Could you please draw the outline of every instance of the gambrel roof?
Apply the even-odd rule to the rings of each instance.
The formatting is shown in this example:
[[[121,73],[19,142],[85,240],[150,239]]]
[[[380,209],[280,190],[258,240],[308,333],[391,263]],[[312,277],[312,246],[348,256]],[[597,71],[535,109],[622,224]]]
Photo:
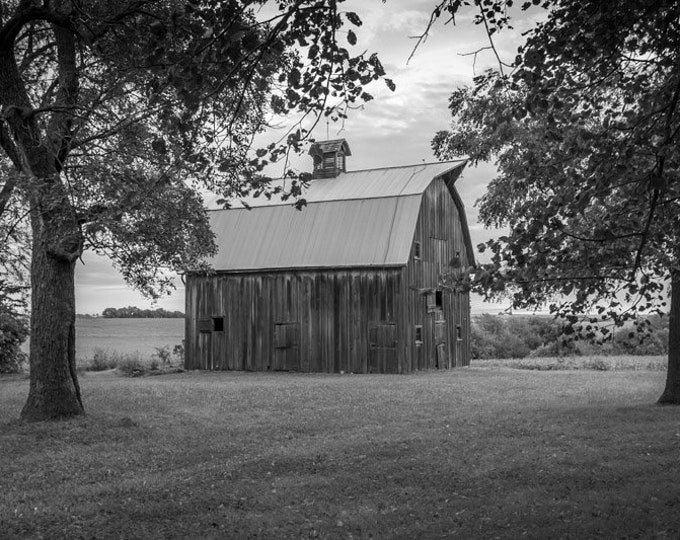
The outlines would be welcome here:
[[[210,262],[217,271],[249,271],[283,269],[402,266],[407,264],[413,240],[423,193],[433,181],[445,181],[460,212],[466,244],[472,258],[472,249],[462,203],[453,186],[465,164],[465,160],[347,172],[331,178],[313,180],[303,196],[308,204],[301,210],[295,209],[289,201],[252,199],[247,202],[250,209],[236,208],[210,211],[210,217],[218,248],[217,254]]]

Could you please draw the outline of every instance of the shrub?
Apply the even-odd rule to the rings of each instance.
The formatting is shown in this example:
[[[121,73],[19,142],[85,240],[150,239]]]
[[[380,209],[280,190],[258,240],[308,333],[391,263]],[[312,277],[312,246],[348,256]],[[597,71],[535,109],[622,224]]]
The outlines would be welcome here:
[[[668,354],[668,318],[652,317],[642,326],[650,329],[648,334],[637,333],[633,326],[617,329],[612,338],[602,343],[587,340],[567,339],[566,324],[548,316],[511,316],[483,314],[472,319],[471,328],[471,354],[473,359],[500,359],[534,357],[533,358],[595,355],[644,355],[651,356]],[[576,334],[572,334],[568,337],[575,338]]]
[[[169,365],[171,362],[171,353],[168,345],[161,347],[155,347],[156,352],[154,353],[153,358],[159,362],[164,365]]]
[[[0,373],[16,373],[21,371],[23,366],[27,359],[20,347],[28,335],[28,324],[26,318],[7,310],[0,306]]]
[[[138,352],[136,353],[123,355],[118,362],[118,370],[124,375],[134,377],[143,375],[146,373],[147,369],[142,360]]]
[[[523,358],[528,356],[532,350],[539,348],[547,342],[556,342],[561,334],[561,327],[552,319],[548,317],[528,316],[516,316],[512,317],[486,314],[482,314],[472,320],[471,329],[471,350],[472,358],[481,359],[488,359]]]
[[[118,364],[118,355],[98,347],[94,349],[92,359],[89,364],[84,367],[88,371],[101,371],[116,368]]]
[[[172,353],[176,360],[178,364],[178,365],[182,366],[184,365],[185,355],[185,351],[183,343],[181,344],[176,344],[173,348],[173,349]]]
[[[635,329],[621,328],[614,333],[612,349],[614,354],[647,355],[664,355],[668,354],[668,337],[669,331],[667,327],[657,328],[652,327],[652,332],[648,335],[638,334]]]

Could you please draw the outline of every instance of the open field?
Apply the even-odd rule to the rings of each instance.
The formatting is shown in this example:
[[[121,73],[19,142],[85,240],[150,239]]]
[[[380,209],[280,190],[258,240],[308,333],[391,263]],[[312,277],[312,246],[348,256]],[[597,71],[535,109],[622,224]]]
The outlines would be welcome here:
[[[99,349],[124,354],[140,353],[142,357],[149,357],[155,352],[157,347],[169,346],[170,350],[176,345],[181,344],[184,338],[185,324],[184,319],[168,318],[142,318],[136,319],[119,318],[77,318],[76,323],[76,355],[79,363],[87,363],[92,357],[95,349]],[[28,351],[27,341],[22,347],[24,351]]]
[[[22,425],[15,422],[27,392],[27,380],[17,377],[0,378],[0,479],[0,528],[3,537],[140,538],[194,537],[231,538],[521,538],[678,538],[680,531],[680,409],[654,406],[663,386],[663,371],[533,371],[486,367],[398,376],[237,373],[190,373],[130,379],[107,372],[83,374],[81,382],[89,415],[81,420],[51,424]]]

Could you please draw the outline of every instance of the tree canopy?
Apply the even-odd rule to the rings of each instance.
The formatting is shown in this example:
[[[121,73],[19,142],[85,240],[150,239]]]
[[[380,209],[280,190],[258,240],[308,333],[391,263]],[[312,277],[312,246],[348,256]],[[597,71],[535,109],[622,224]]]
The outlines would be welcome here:
[[[364,86],[385,75],[377,55],[351,55],[345,43],[355,45],[359,15],[341,10],[342,0],[279,0],[265,4],[264,0],[127,0],[112,2],[93,0],[10,0],[0,5],[0,141],[7,173],[0,181],[0,219],[11,228],[10,202],[30,223],[32,260],[31,391],[22,415],[26,420],[82,413],[75,367],[73,266],[86,248],[109,256],[129,283],[153,297],[171,285],[168,271],[195,268],[215,247],[198,190],[204,187],[227,197],[240,196],[253,189],[270,194],[273,190],[258,173],[270,162],[284,162],[288,151],[298,151],[308,132],[299,124],[280,142],[261,149],[253,149],[253,137],[266,126],[270,116],[291,113],[314,118],[345,116],[353,103],[371,99]],[[301,184],[293,177],[288,194],[296,194]]]
[[[128,306],[120,308],[108,307],[102,311],[102,317],[105,318],[184,318],[185,314],[180,311],[169,311],[162,308],[150,309],[144,309],[134,306]]]
[[[437,134],[431,144],[439,158],[468,155],[472,162],[496,160],[498,174],[479,203],[481,217],[488,226],[506,226],[510,233],[479,247],[491,253],[491,262],[476,268],[468,284],[488,296],[510,294],[515,308],[546,306],[593,337],[600,329],[595,324],[609,318],[620,324],[643,313],[668,313],[668,299],[672,297],[669,378],[662,402],[680,402],[680,337],[679,256],[680,154],[678,143],[680,128],[680,4],[647,0],[569,2],[565,0],[540,2],[548,10],[545,21],[533,28],[515,58],[507,67],[478,76],[471,87],[457,89],[449,99],[454,121],[451,130]],[[511,0],[476,1],[480,21],[491,35],[511,24]],[[442,2],[439,9],[456,13],[462,2]],[[523,10],[539,2],[524,3]]]

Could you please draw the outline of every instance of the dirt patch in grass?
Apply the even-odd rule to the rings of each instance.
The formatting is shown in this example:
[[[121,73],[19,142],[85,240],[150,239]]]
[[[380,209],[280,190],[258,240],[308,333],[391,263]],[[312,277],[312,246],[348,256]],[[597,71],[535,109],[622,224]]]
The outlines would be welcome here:
[[[474,368],[403,376],[216,373],[191,373],[131,379],[90,372],[80,379],[89,416],[70,422],[27,425],[15,423],[27,391],[27,380],[16,379],[0,384],[0,455],[8,457],[0,461],[0,529],[8,537],[68,537],[385,538],[650,537],[677,537],[680,533],[680,461],[680,419],[678,409],[654,406],[664,384],[662,372],[628,371],[542,371]]]

